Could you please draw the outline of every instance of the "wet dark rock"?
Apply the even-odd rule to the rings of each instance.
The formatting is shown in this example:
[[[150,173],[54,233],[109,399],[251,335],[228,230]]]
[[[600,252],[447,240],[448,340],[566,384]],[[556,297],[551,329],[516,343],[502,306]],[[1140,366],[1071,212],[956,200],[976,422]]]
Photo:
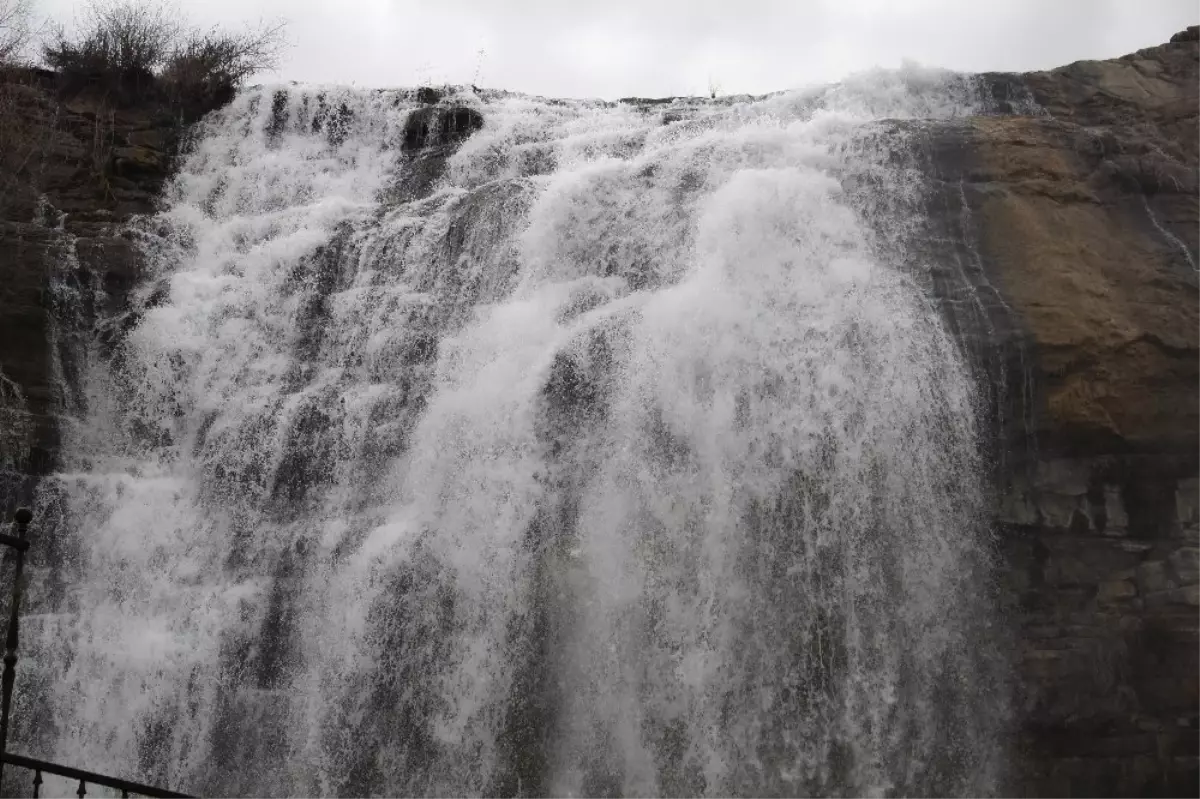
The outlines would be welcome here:
[[[120,309],[139,272],[137,250],[119,232],[131,215],[152,212],[182,136],[178,119],[159,98],[114,107],[103,97],[65,90],[54,73],[43,70],[11,70],[0,76],[0,92],[5,102],[5,146],[0,147],[0,383],[14,389],[0,395],[0,410],[6,417],[6,435],[0,435],[0,478],[0,512],[31,501],[32,482],[20,476],[46,474],[54,468],[58,443],[56,415],[71,398],[60,395],[53,376],[49,330],[56,319],[60,324],[60,349],[69,349],[97,317]],[[96,305],[90,292],[93,285],[108,293],[105,305]],[[75,353],[62,366],[69,370]]]
[[[1029,92],[1022,75],[1006,73],[987,73],[980,76],[983,86],[983,93],[986,100],[990,101],[994,112],[1002,114],[1020,113],[1027,110],[1028,103],[1030,99]]]
[[[1193,25],[1173,35],[1170,40],[1171,43],[1180,43],[1192,41],[1200,41],[1200,26]]]
[[[276,141],[283,131],[288,119],[288,92],[282,89],[277,91],[273,94],[271,115],[268,121],[266,130],[268,141],[272,142]]]
[[[430,795],[433,766],[444,744],[437,735],[436,722],[446,708],[440,693],[432,687],[450,666],[458,600],[453,571],[422,546],[410,561],[396,567],[386,578],[386,589],[367,614],[366,645],[379,664],[370,677],[369,700],[360,713],[348,705],[342,722],[350,735],[338,735],[333,749],[336,762],[349,764],[342,784],[336,787],[339,796],[375,795],[390,785],[405,795]],[[377,741],[376,747],[359,746],[362,741]]]
[[[406,162],[398,174],[398,180],[384,193],[385,202],[409,202],[427,197],[444,174],[446,161],[453,153],[455,147],[484,124],[482,115],[473,109],[462,107],[440,107],[429,106],[411,111],[406,120],[401,147]]]
[[[416,92],[416,99],[419,104],[432,105],[439,103],[444,96],[442,92],[432,87],[419,87]]]
[[[337,147],[343,143],[348,132],[353,113],[345,103],[340,103],[335,107],[330,105],[325,95],[321,95],[318,99],[317,106],[312,118],[311,129],[313,133],[324,132],[326,139],[331,146]]]
[[[404,129],[403,150],[414,150],[457,142],[466,137],[483,126],[483,116],[473,108],[461,107],[426,107],[411,111]]]
[[[307,364],[317,357],[324,337],[329,319],[328,300],[338,286],[343,272],[346,268],[347,243],[351,232],[347,226],[337,232],[328,243],[322,245],[311,255],[300,260],[292,280],[296,292],[301,298],[297,312],[295,350],[298,364]],[[293,389],[300,388],[300,383],[293,381]]]
[[[327,434],[333,422],[331,411],[324,406],[330,397],[307,399],[286,423],[282,456],[274,474],[271,495],[282,518],[292,518],[305,512],[307,508],[305,500],[317,487],[327,485],[332,479],[332,442]]]

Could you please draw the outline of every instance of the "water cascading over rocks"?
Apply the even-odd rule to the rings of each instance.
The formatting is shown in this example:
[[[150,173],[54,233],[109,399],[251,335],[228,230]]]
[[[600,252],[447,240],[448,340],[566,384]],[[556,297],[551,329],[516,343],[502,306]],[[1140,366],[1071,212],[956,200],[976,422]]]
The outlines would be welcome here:
[[[870,75],[831,88],[730,104],[677,102],[662,108],[466,94],[443,131],[402,92],[252,89],[202,124],[159,213],[136,226],[151,267],[127,315],[107,320],[79,381],[80,417],[64,438],[63,469],[44,489],[44,516],[57,519],[62,555],[36,584],[27,636],[39,710],[23,717],[30,748],[60,761],[217,795],[514,794],[654,795],[977,794],[1002,791],[1007,693],[990,601],[991,534],[983,521],[978,389],[903,241],[922,186],[902,158],[904,135],[879,136],[878,119],[951,116],[977,105],[970,80],[914,70]]]

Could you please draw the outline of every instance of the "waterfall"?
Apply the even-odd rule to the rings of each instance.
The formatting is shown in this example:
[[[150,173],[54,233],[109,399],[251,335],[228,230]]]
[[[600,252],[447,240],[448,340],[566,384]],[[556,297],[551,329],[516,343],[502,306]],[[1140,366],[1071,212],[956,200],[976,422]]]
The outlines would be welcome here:
[[[57,513],[58,559],[37,584],[26,640],[42,707],[41,754],[76,766],[215,795],[612,795],[983,794],[1001,791],[1005,734],[1004,668],[995,645],[977,394],[969,364],[945,328],[920,266],[904,248],[922,181],[904,162],[905,134],[879,135],[879,120],[969,114],[980,102],[970,78],[912,68],[862,75],[837,86],[733,102],[585,103],[466,91],[443,100],[483,126],[457,143],[427,141],[412,92],[288,86],[250,89],[201,124],[158,213],[133,227],[149,266],[126,314],[103,321],[79,379],[80,412],[64,435],[62,469],[42,491]]]

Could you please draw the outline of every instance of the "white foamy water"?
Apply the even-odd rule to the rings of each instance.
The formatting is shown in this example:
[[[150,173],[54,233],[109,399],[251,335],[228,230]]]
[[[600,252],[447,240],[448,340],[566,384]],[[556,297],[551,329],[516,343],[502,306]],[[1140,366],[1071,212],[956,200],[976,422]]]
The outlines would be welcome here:
[[[873,216],[842,185],[847,174],[872,174],[874,190],[914,196],[920,179],[888,158],[903,138],[863,137],[881,117],[949,117],[973,110],[972,82],[937,72],[871,74],[832,88],[728,105],[683,102],[648,108],[501,96],[456,98],[483,115],[484,126],[445,158],[402,151],[408,94],[294,87],[248,91],[202,126],[159,215],[137,226],[151,265],[116,348],[94,352],[81,383],[86,409],[64,444],[65,468],[49,491],[62,514],[63,562],[39,590],[50,615],[29,634],[50,720],[31,747],[61,762],[187,790],[221,795],[506,794],[617,795],[976,794],[997,791],[1004,753],[1000,665],[989,644],[989,533],[982,520],[975,387],[922,282],[895,245],[914,220]],[[437,182],[425,192],[416,177],[433,168]]]

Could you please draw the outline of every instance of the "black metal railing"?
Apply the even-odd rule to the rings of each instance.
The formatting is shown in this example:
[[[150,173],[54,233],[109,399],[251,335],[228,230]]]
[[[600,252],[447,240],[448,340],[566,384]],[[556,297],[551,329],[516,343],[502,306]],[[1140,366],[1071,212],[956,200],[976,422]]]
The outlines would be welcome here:
[[[39,798],[44,772],[79,782],[76,794],[82,799],[89,784],[102,786],[121,791],[123,796],[138,795],[149,797],[184,797],[188,795],[14,754],[7,752],[7,740],[18,646],[20,603],[23,591],[23,570],[25,554],[30,545],[26,535],[33,514],[27,509],[18,509],[14,515],[17,531],[17,536],[0,534],[0,544],[10,547],[16,552],[9,623],[5,641],[3,674],[0,683],[0,780],[3,780],[4,766],[8,764],[34,771],[31,796]]]
[[[121,791],[123,797],[135,795],[168,799],[178,797],[188,797],[188,795],[141,784],[134,782],[106,776],[84,770],[59,765],[45,761],[4,752],[0,757],[0,762],[34,771],[31,796],[38,799],[43,781],[42,772],[80,781],[75,794],[81,799],[86,796],[88,785],[98,785]]]

